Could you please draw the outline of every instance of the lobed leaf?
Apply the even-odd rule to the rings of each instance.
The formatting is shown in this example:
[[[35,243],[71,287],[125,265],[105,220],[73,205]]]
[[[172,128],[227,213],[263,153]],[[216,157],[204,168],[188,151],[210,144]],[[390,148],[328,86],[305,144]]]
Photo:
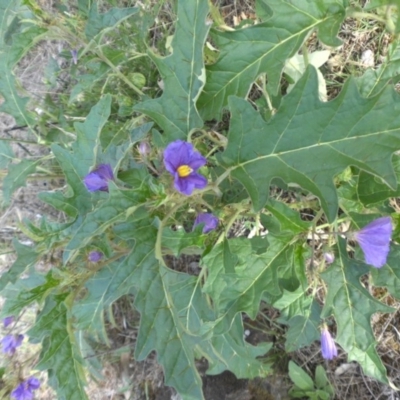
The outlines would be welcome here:
[[[339,237],[336,260],[330,268],[321,274],[328,287],[327,295],[322,313],[322,318],[334,315],[337,325],[337,331],[336,340],[348,354],[349,361],[357,361],[362,367],[366,374],[384,383],[389,383],[384,366],[375,348],[376,343],[371,326],[371,316],[377,312],[393,312],[393,309],[381,303],[373,297],[360,282],[361,276],[368,272],[369,268],[365,264],[349,258],[346,248],[346,241]]]
[[[47,296],[51,294],[53,290],[58,286],[59,282],[55,277],[54,279],[52,272],[49,272],[46,277],[36,274],[32,274],[28,277],[23,279],[21,278],[17,280],[14,284],[9,284],[2,292],[2,297],[6,300],[1,312],[1,316],[4,317],[11,315],[18,316],[24,308],[31,305],[33,303],[41,304]]]
[[[202,259],[203,265],[208,268],[209,274],[203,290],[212,297],[218,316],[229,324],[227,315],[233,316],[239,312],[245,312],[254,320],[259,309],[259,304],[264,290],[273,296],[279,295],[281,291],[278,281],[278,273],[281,268],[285,268],[293,261],[294,249],[290,242],[293,237],[268,235],[267,238],[239,239],[231,239],[217,245]],[[226,325],[221,327],[222,330],[226,329]],[[260,242],[263,242],[263,249]]]
[[[389,45],[385,61],[377,69],[370,68],[361,76],[354,79],[357,84],[361,95],[365,97],[371,97],[377,94],[387,85],[390,80],[398,81],[400,78],[400,43],[397,40]]]
[[[269,192],[269,185],[272,179],[278,177],[288,183],[295,183],[308,190],[318,197],[329,221],[333,221],[337,214],[338,206],[337,192],[333,180],[335,176],[351,165],[355,166],[381,178],[388,185],[395,188],[398,183],[391,163],[392,154],[400,147],[400,106],[399,97],[390,87],[369,99],[361,98],[355,85],[351,80],[347,82],[339,96],[330,102],[322,103],[318,100],[318,83],[315,70],[310,66],[303,77],[296,85],[292,92],[285,97],[278,112],[267,122],[245,101],[234,97],[230,99],[231,122],[227,148],[219,157],[220,163],[229,171],[232,177],[239,180],[247,190],[251,198],[255,209],[259,210],[265,205]],[[383,113],[391,118],[381,118]]]
[[[400,246],[396,244],[392,244],[385,266],[380,269],[371,268],[371,275],[374,285],[377,286],[386,287],[391,295],[396,298],[400,300],[400,262],[399,264],[400,256]]]
[[[3,140],[0,140],[0,169],[6,169],[8,165],[13,159],[15,157],[13,152],[8,142]]]
[[[301,348],[309,345],[320,338],[320,329],[319,331],[321,308],[315,299],[305,293],[304,288],[300,286],[299,288],[292,292],[284,290],[282,297],[272,305],[281,311],[281,315],[278,322],[288,325],[289,327],[286,337],[285,347],[287,352],[295,351]]]
[[[173,255],[177,257],[185,250],[185,254],[201,254],[205,239],[205,236],[198,232],[187,232],[182,228],[175,230],[170,229],[172,228],[165,228],[163,231],[162,242],[162,246],[173,252]]]
[[[159,70],[164,83],[164,92],[160,98],[148,100],[135,106],[135,110],[144,113],[154,120],[164,132],[167,142],[178,139],[186,139],[189,132],[195,128],[199,129],[204,125],[196,108],[196,101],[205,83],[205,76],[203,54],[203,48],[209,28],[206,19],[209,10],[207,1],[201,0],[187,0],[178,2],[178,18],[173,39],[171,44],[172,54],[166,57],[162,58],[150,52],[149,54]]]
[[[77,135],[77,139],[72,146],[73,159],[80,177],[83,178],[88,173],[90,168],[94,167],[99,162],[98,158],[100,146],[100,134],[110,115],[111,111],[111,95],[107,94],[101,98],[97,104],[93,106],[89,114],[86,118],[84,123],[74,123],[74,127]]]
[[[383,183],[380,178],[374,177],[364,171],[360,171],[357,182],[357,194],[358,198],[364,206],[370,206],[376,204],[385,200],[389,198],[396,197],[400,196],[400,187],[398,186],[395,191]],[[400,158],[397,154],[393,158],[393,166],[398,182],[400,177]]]
[[[58,192],[49,192],[41,194],[40,198],[50,204],[57,209],[63,211],[69,216],[74,217],[78,214],[86,214],[92,207],[92,194],[88,191],[83,182],[84,176],[89,173],[90,169],[100,162],[100,134],[109,117],[111,110],[111,95],[105,95],[99,101],[91,110],[84,123],[75,123],[74,125],[78,139],[72,144],[72,153],[58,145],[54,144],[51,147],[52,151],[60,165],[73,192],[73,196],[67,197]]]
[[[15,283],[21,274],[27,269],[36,264],[39,258],[40,254],[32,247],[21,244],[18,240],[14,238],[13,241],[13,245],[17,254],[17,258],[8,271],[3,272],[0,278],[0,291],[6,287],[8,283]]]
[[[8,173],[3,182],[3,206],[7,206],[10,204],[12,195],[14,191],[21,187],[26,186],[26,180],[29,175],[36,171],[36,166],[41,161],[34,161],[23,159],[17,164],[13,164],[9,165],[8,169]]]
[[[91,41],[97,35],[101,32],[107,28],[113,28],[124,20],[133,15],[139,12],[139,7],[113,8],[104,13],[98,13],[98,6],[96,1],[93,1],[88,14],[88,19],[86,23],[85,32],[86,37]],[[89,4],[85,4],[82,0],[80,0],[78,6],[80,11],[85,15],[88,5]]]
[[[290,0],[263,0],[273,12],[272,17],[263,23],[231,32],[212,31],[212,38],[221,53],[216,63],[206,67],[206,84],[197,104],[203,119],[208,120],[220,117],[223,109],[227,106],[229,96],[233,95],[241,97],[246,97],[253,83],[261,73],[267,73],[270,90],[273,95],[277,94],[282,72],[287,59],[291,58],[300,48],[306,38],[314,29],[318,29],[318,35],[321,41],[330,46],[337,46],[342,43],[335,37],[345,16],[345,9],[341,1],[331,0],[324,1]]]
[[[132,220],[132,214],[135,214],[135,218],[140,219],[147,215],[142,205],[143,197],[139,190],[120,190],[116,188],[114,184],[110,183],[110,195],[108,199],[100,204],[94,211],[86,215],[77,227],[69,242],[65,247],[63,258],[65,264],[75,255],[77,250],[85,246],[92,241],[94,237],[101,234],[109,227],[118,222],[124,222],[129,216]]]
[[[20,4],[20,0],[0,0],[0,95],[4,98],[4,102],[0,106],[0,112],[4,112],[13,116],[17,125],[32,127],[34,123],[34,119],[30,112],[25,109],[29,98],[20,96],[17,90],[17,86],[15,78],[12,71],[19,57],[12,56],[12,46],[5,42],[10,33],[9,29],[13,21]]]
[[[61,400],[83,400],[88,399],[84,390],[85,378],[83,366],[83,361],[78,353],[74,335],[70,321],[68,318],[68,310],[65,303],[66,295],[55,295],[47,297],[44,307],[38,316],[35,325],[28,332],[31,341],[35,343],[42,342],[42,350],[40,356],[39,362],[35,367],[40,370],[48,370],[49,382],[57,392],[57,398]]]

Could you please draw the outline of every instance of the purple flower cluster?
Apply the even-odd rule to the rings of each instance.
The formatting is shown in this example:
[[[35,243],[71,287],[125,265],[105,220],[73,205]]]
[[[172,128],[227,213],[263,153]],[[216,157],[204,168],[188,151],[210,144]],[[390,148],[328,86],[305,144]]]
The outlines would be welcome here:
[[[190,196],[195,189],[202,189],[206,187],[207,183],[207,179],[196,171],[206,164],[207,160],[199,152],[195,150],[192,144],[181,140],[176,140],[168,145],[164,151],[164,163],[165,167],[170,174],[174,176],[174,186],[176,190],[185,195]]]
[[[194,222],[193,229],[197,226],[201,224],[204,224],[202,232],[207,233],[215,229],[218,225],[219,221],[217,217],[210,213],[199,213]]]
[[[328,359],[326,360],[331,360],[335,357],[337,357],[338,353],[335,343],[326,325],[325,324],[322,328],[321,333],[321,350],[323,358]]]
[[[29,377],[28,379],[20,383],[11,393],[11,397],[17,400],[33,400],[33,391],[40,387],[40,382],[37,378],[33,377]],[[24,338],[23,334],[17,334],[15,335],[8,335],[4,337],[1,341],[2,347],[2,351],[6,354],[13,355],[15,352],[17,347],[21,345]],[[14,316],[10,316],[3,319],[3,324],[6,329],[14,320]]]
[[[107,164],[99,164],[97,168],[84,177],[84,183],[89,192],[100,191],[108,191],[108,181],[114,179],[113,171],[112,170],[111,165]]]
[[[29,377],[28,379],[22,382],[12,391],[11,396],[17,400],[32,400],[33,398],[33,391],[38,389],[40,386],[40,382],[37,378],[33,377]]]
[[[355,239],[357,240],[364,254],[365,262],[377,268],[381,268],[386,262],[390,247],[390,243],[392,232],[392,225],[390,217],[383,217],[375,220],[354,234]]]
[[[13,355],[18,347],[22,344],[24,337],[21,333],[16,335],[7,335],[1,340],[2,348],[3,353],[11,355]]]

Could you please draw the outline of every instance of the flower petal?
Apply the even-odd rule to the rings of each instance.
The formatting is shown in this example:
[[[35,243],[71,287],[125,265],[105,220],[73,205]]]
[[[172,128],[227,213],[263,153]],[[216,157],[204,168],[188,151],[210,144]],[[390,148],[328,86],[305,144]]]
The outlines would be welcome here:
[[[95,172],[102,178],[106,180],[113,180],[114,178],[113,172],[110,164],[101,164],[92,172]]]
[[[189,196],[191,195],[195,187],[194,184],[188,177],[182,178],[176,173],[175,175],[174,184],[175,189],[181,193],[186,195]]]
[[[87,175],[86,175],[84,179],[84,183],[87,189],[92,192],[94,191],[98,191],[99,190],[104,191],[108,189],[108,183],[94,172],[92,172]]]
[[[334,341],[327,327],[322,328],[321,337],[321,350],[323,358],[328,359],[326,360],[331,360],[338,355],[337,349]]]
[[[194,151],[190,156],[190,160],[188,164],[191,168],[195,171],[206,164],[207,163],[207,159],[198,152],[196,151]]]
[[[194,172],[188,176],[187,179],[190,179],[196,189],[202,189],[206,187],[208,182],[206,178],[202,175]]]
[[[382,267],[386,262],[390,249],[390,243],[392,231],[391,217],[383,217],[375,220],[361,229],[361,230],[355,233],[355,237],[359,244],[364,254],[365,260],[366,263],[378,268]]]
[[[181,140],[177,140],[172,142],[165,148],[164,153],[164,164],[168,172],[174,175],[178,167],[182,165],[189,165],[190,157],[194,150],[192,144]]]
[[[195,220],[193,228],[200,224],[204,224],[202,232],[207,233],[215,229],[218,225],[219,221],[217,217],[210,213],[199,213]]]
[[[29,390],[34,391],[32,390],[37,390],[40,386],[40,382],[37,378],[33,377],[29,377],[26,381],[27,387],[28,385]]]
[[[33,394],[26,386],[24,382],[22,382],[12,391],[11,396],[17,400],[32,400],[33,398]]]

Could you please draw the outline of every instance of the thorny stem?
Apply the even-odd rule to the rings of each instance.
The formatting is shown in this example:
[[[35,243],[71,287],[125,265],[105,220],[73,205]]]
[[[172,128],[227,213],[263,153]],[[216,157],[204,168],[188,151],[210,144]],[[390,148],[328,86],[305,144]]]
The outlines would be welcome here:
[[[323,214],[323,210],[321,208],[316,215],[313,221],[312,228],[312,239],[311,248],[312,248],[310,264],[311,269],[314,270],[314,265],[315,245],[315,232],[316,226],[320,218]]]
[[[228,168],[223,174],[219,176],[217,180],[216,180],[214,184],[217,188],[223,180],[228,177],[233,168],[231,167],[232,168]]]
[[[166,223],[169,219],[169,218],[185,203],[181,202],[177,204],[176,204],[161,221],[159,226],[158,229],[155,247],[155,258],[159,260],[161,264],[164,264],[164,260],[162,254],[162,235],[163,229],[166,225]]]
[[[96,53],[99,58],[104,62],[112,69],[116,76],[129,86],[134,91],[141,96],[145,95],[144,94],[141,90],[136,87],[125,75],[121,73],[117,67],[105,56],[104,56],[103,52],[99,49]]]
[[[217,244],[221,243],[225,236],[229,231],[231,227],[236,220],[240,213],[246,208],[242,206],[240,207],[238,207],[235,212],[229,219],[225,229],[224,230],[220,235],[217,240],[216,243]]]

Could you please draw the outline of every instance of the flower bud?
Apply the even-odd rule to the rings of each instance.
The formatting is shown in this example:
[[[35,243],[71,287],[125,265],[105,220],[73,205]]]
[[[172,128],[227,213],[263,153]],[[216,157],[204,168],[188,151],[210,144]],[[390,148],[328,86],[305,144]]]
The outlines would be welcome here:
[[[150,154],[151,149],[149,143],[145,141],[141,141],[138,147],[138,150],[141,156],[146,157]]]

